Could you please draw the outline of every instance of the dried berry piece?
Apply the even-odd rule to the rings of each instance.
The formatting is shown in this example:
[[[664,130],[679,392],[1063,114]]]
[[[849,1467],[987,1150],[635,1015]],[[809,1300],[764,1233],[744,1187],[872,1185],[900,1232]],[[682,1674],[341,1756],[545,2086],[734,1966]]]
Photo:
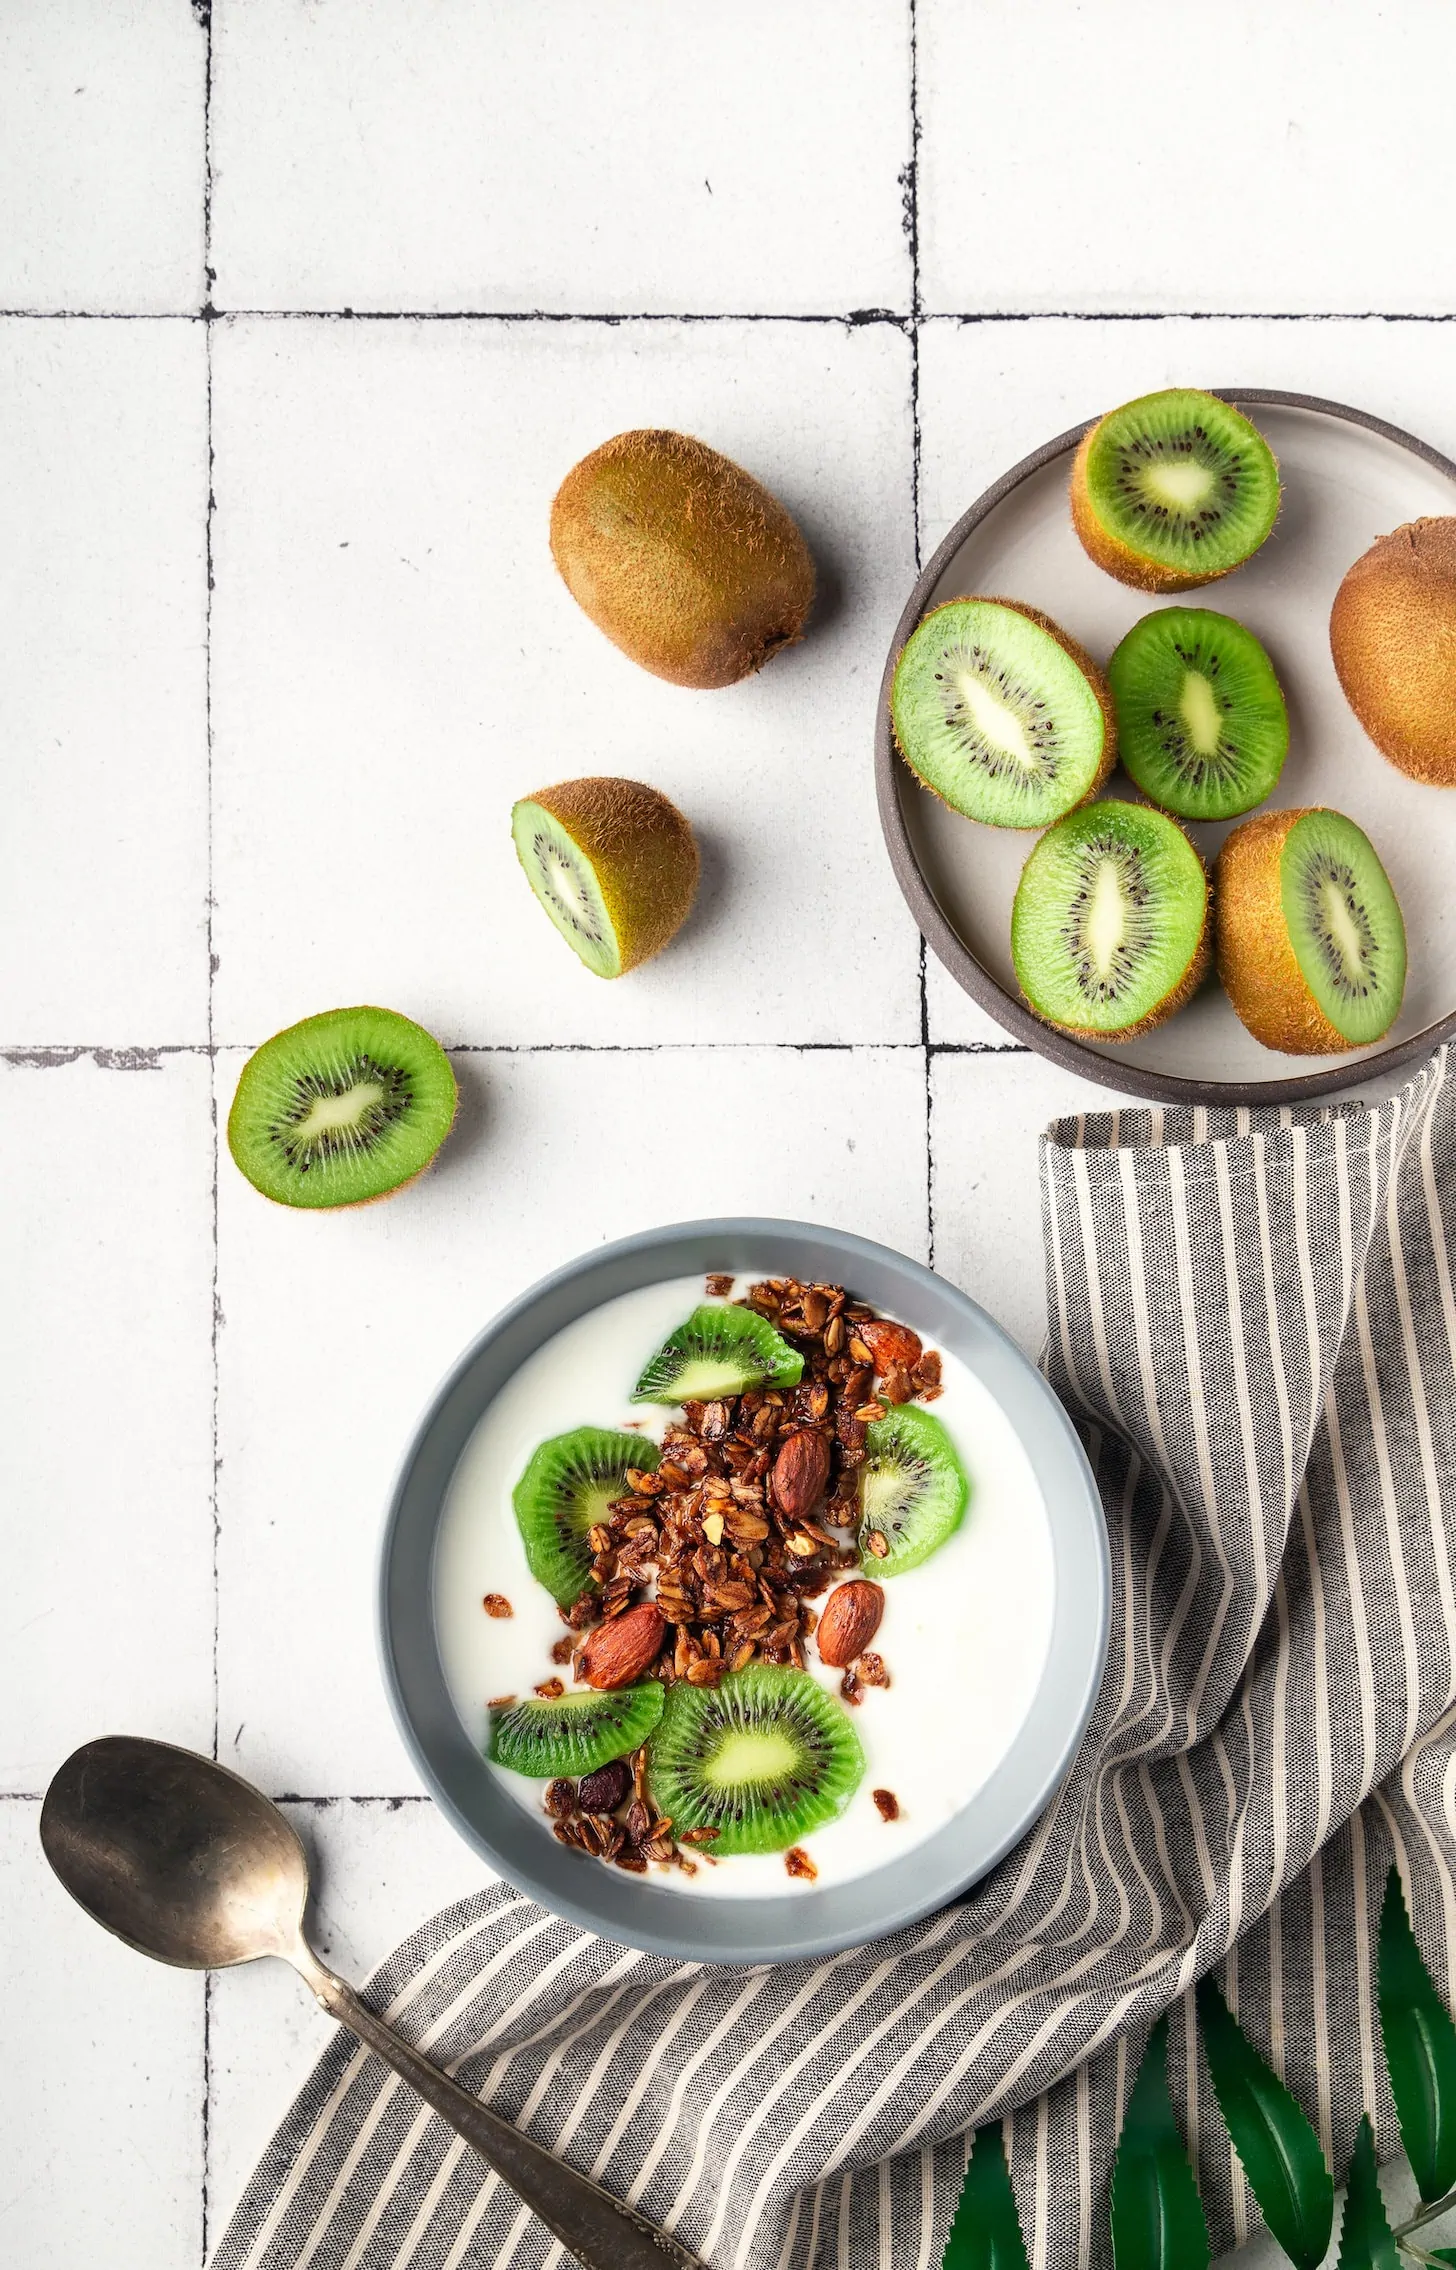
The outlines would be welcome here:
[[[796,1846],[788,1850],[784,1857],[787,1873],[793,1878],[810,1881],[816,1880],[818,1871],[807,1852],[802,1847]]]
[[[485,1595],[481,1603],[487,1615],[494,1619],[512,1618],[513,1610],[511,1603],[504,1595],[493,1592]]]
[[[873,1801],[883,1821],[892,1822],[899,1817],[900,1808],[898,1801],[893,1792],[883,1788],[876,1788],[872,1793]]]
[[[554,1700],[565,1694],[564,1682],[558,1677],[553,1676],[535,1686],[534,1691],[536,1695],[546,1700]]]
[[[619,1759],[612,1761],[583,1778],[579,1787],[578,1802],[583,1813],[598,1815],[611,1815],[624,1803],[631,1788],[632,1778],[626,1762]]]

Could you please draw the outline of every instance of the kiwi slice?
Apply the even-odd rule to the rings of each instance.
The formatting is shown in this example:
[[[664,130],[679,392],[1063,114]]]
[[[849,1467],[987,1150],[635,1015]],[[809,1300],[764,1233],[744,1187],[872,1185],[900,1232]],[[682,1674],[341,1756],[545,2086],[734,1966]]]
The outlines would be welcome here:
[[[1394,891],[1370,840],[1352,820],[1327,808],[1260,813],[1227,837],[1217,865],[1219,970],[1230,1000],[1246,1028],[1267,1047],[1291,1054],[1327,1054],[1370,1044],[1389,1030],[1402,1004],[1407,965],[1404,923]]]
[[[627,1492],[627,1469],[655,1470],[659,1456],[658,1446],[643,1436],[584,1425],[538,1444],[514,1489],[513,1503],[529,1569],[561,1606],[569,1606],[589,1586],[594,1558],[586,1537],[593,1525],[607,1520],[609,1504]]]
[[[1210,610],[1174,607],[1152,613],[1133,626],[1109,659],[1107,672],[1117,710],[1119,751],[1124,768],[1151,802],[1186,820],[1221,820],[1242,814],[1267,798],[1279,780],[1289,745],[1287,708],[1268,654],[1253,633],[1234,619]]]
[[[1043,1020],[1082,1037],[1124,1042],[1160,1023],[1184,1004],[1201,983],[1209,962],[1209,886],[1202,859],[1178,823],[1148,806],[1107,799],[1068,817],[1046,833],[1026,861],[1013,904],[1010,948],[1018,980],[1029,1005]]]
[[[871,1421],[866,1430],[866,1457],[859,1471],[859,1547],[864,1565],[877,1578],[894,1576],[918,1567],[933,1554],[960,1525],[970,1500],[970,1482],[947,1429],[932,1412],[911,1404],[891,1408],[882,1419]],[[883,1553],[876,1537],[889,1549]]]
[[[1106,682],[1087,653],[1045,616],[1014,602],[973,597],[948,602],[930,611],[910,637],[895,664],[890,707],[897,744],[917,778],[957,812],[990,825],[1026,829],[1043,827],[1095,793],[1116,760],[1115,716]]]
[[[1275,525],[1280,499],[1278,467],[1268,444],[1250,420],[1214,395],[1191,389],[1169,389],[1134,400],[1099,419],[1084,437],[1075,458],[1071,489],[1072,516],[1079,539],[1094,562],[1123,583],[1151,592],[1177,592],[1215,580],[1241,565],[1261,546]]]
[[[227,1124],[228,1145],[237,1166],[259,1191],[280,1203],[304,1209],[362,1204],[403,1187],[428,1166],[451,1129],[458,1099],[455,1076],[444,1050],[430,1034],[401,1014],[363,1005],[316,1015],[287,1028],[259,1047],[243,1068]]]
[[[688,821],[670,800],[644,783],[604,776],[566,782],[516,802],[511,815],[516,852],[536,897],[587,968],[600,977],[616,978],[661,951],[680,927],[693,904],[699,873],[699,853]]]
[[[536,1780],[584,1775],[638,1748],[652,1733],[663,1715],[664,1689],[656,1680],[605,1692],[591,1689],[568,1692],[553,1700],[525,1699],[491,1710],[486,1754],[494,1763]]]
[[[715,1855],[779,1852],[845,1811],[866,1770],[863,1750],[845,1708],[805,1671],[752,1664],[714,1688],[672,1685],[648,1755],[652,1796],[677,1833],[702,1827],[717,1831],[708,1848]]]
[[[630,1399],[635,1403],[675,1405],[736,1395],[751,1389],[797,1386],[803,1375],[803,1356],[772,1326],[753,1310],[725,1304],[701,1304],[663,1343],[643,1369]]]

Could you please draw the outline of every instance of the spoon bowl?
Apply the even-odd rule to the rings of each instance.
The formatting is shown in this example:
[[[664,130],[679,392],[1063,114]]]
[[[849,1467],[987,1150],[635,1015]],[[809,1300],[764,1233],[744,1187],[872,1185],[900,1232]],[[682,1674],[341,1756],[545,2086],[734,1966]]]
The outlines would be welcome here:
[[[271,1954],[288,1960],[300,1946],[309,1883],[308,1860],[296,1833],[278,1808],[252,1785],[214,1762],[168,1744],[114,1735],[88,1743],[69,1758],[53,1778],[43,1804],[39,1833],[47,1859],[64,1886],[93,1919],[141,1953],[179,1968],[225,1968]]]

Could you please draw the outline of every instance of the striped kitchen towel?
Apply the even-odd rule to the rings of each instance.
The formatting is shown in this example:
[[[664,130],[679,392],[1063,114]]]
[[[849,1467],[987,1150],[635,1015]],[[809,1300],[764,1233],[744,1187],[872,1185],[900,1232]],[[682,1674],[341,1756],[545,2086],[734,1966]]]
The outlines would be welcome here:
[[[899,1937],[822,1963],[734,1972],[665,1962],[591,1939],[497,1884],[426,1923],[374,1976],[372,1999],[465,2084],[683,2239],[717,2270],[931,2270],[939,2262],[973,2127],[1004,2114],[1020,2205],[1037,2268],[1097,2262],[1109,2155],[1146,2029],[1172,2008],[1171,2072],[1218,2244],[1244,2236],[1253,2210],[1194,2054],[1190,1988],[1209,1968],[1344,2165],[1361,2108],[1373,2109],[1383,2151],[1396,2143],[1371,1997],[1374,1921],[1391,1857],[1405,1876],[1419,1938],[1448,2001],[1456,1990],[1456,1578],[1456,1311],[1447,1223],[1456,1217],[1456,1085],[1444,1050],[1392,1101],[1320,1112],[1128,1110],[1057,1124],[1042,1143],[1049,1330],[1046,1370],[1084,1437],[1105,1505],[1115,1582],[1111,1649],[1096,1712],[1073,1768],[1038,1829],[965,1900]],[[462,2264],[541,2270],[564,2259],[537,2223],[378,2062],[341,2036],[322,2058],[251,2181],[216,2257],[216,2270],[454,2270]]]

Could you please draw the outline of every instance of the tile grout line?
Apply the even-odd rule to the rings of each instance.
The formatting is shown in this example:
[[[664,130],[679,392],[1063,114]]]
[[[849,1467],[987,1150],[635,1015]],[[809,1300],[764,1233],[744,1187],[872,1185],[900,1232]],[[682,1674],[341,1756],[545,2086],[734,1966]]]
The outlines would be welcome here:
[[[919,227],[919,164],[921,133],[918,96],[918,0],[908,0],[908,77],[910,154],[903,178],[903,214],[909,249],[911,280],[909,337],[910,354],[912,550],[917,576],[922,565],[920,467],[921,449],[920,400],[920,327],[922,315]],[[928,1001],[927,942],[922,934],[918,944],[918,1001],[924,1085],[926,1256],[929,1268],[935,1267],[932,1070]]]
[[[838,1041],[795,1040],[657,1041],[614,1043],[474,1043],[450,1041],[442,1044],[448,1056],[582,1055],[720,1052],[852,1053],[872,1050],[885,1052],[928,1049],[932,1055],[1031,1053],[1024,1043],[934,1041],[922,1030],[913,1040],[865,1039]],[[252,1054],[260,1044],[196,1042],[120,1048],[97,1043],[27,1044],[0,1048],[0,1060],[15,1069],[41,1071],[65,1068],[89,1054],[103,1070],[137,1072],[160,1071],[162,1057],[183,1056],[216,1058],[228,1053]]]
[[[909,335],[920,324],[952,324],[964,327],[986,324],[1058,322],[1107,323],[1214,322],[1241,323],[1404,323],[1442,325],[1456,322],[1456,312],[1369,308],[1359,309],[1004,309],[984,310],[872,308],[814,313],[788,310],[695,310],[401,309],[218,307],[209,300],[195,309],[143,310],[0,308],[0,321],[72,321],[224,324],[233,321],[344,323],[580,324],[594,325],[754,323],[860,327],[879,325],[897,328]]]
[[[204,524],[204,744],[206,817],[205,936],[207,959],[207,1047],[212,1138],[210,1343],[211,1365],[212,1660],[211,1665],[212,1757],[219,1757],[220,1675],[219,1330],[219,1196],[220,1170],[214,988],[217,962],[214,942],[215,874],[212,688],[212,604],[214,584],[213,528],[214,510],[213,345],[211,320],[203,324],[207,485]],[[213,1975],[209,1969],[203,1979],[200,2168],[200,2270],[206,2270],[212,2233],[212,2170],[211,2166]],[[215,273],[212,263],[212,155],[213,29],[211,0],[192,0],[204,36],[202,250],[206,316],[210,316]]]

